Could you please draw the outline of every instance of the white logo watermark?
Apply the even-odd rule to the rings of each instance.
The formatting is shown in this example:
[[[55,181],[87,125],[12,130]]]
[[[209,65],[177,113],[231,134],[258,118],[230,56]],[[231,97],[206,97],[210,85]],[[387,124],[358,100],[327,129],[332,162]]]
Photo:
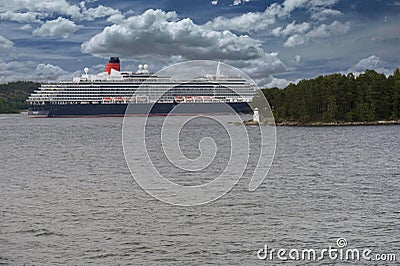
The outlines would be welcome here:
[[[248,187],[250,191],[256,190],[267,176],[274,157],[276,144],[276,132],[274,120],[270,106],[256,83],[241,71],[231,66],[217,62],[201,60],[185,62],[168,67],[146,78],[132,97],[136,103],[129,104],[124,119],[122,137],[125,158],[132,175],[136,181],[147,193],[160,200],[174,205],[187,206],[206,204],[223,196],[236,185],[249,165],[250,152],[257,153],[256,160],[252,162],[252,176]],[[243,123],[243,117],[236,112],[239,105],[251,101],[255,94],[257,100],[250,105],[252,108],[257,107],[266,125],[259,127],[257,139],[259,139],[256,151],[250,150],[250,139],[248,129]],[[181,138],[186,126],[200,119],[206,119],[220,127],[219,133],[204,123],[197,132],[193,132]],[[200,175],[214,178],[199,184],[184,185],[168,177],[171,172],[180,177],[190,176],[191,180],[201,180]],[[198,141],[196,145],[191,144],[191,148],[199,152],[193,159],[183,152],[182,142],[186,137]],[[154,109],[169,105],[167,99],[174,100],[174,107],[162,119],[153,117]],[[145,116],[131,116],[137,109],[147,107]],[[223,145],[224,154],[216,161],[216,156],[222,151],[219,145]],[[201,106],[205,113],[191,110]],[[160,166],[159,160],[164,160],[169,163]],[[155,138],[160,138],[160,143],[154,144]],[[229,115],[217,114],[221,111]],[[214,169],[223,167],[219,172]],[[221,141],[222,132],[225,136]],[[210,76],[213,71],[216,76]]]
[[[358,248],[348,248],[348,241],[344,238],[338,238],[336,242],[336,246],[328,246],[327,248],[317,249],[287,249],[281,248],[277,249],[268,247],[265,243],[264,247],[258,250],[257,255],[258,259],[263,260],[267,260],[274,261],[272,260],[291,261],[320,261],[324,259],[338,261],[375,261],[396,262],[397,258],[396,254],[390,253],[381,253],[373,254],[373,250],[369,248],[360,249]]]

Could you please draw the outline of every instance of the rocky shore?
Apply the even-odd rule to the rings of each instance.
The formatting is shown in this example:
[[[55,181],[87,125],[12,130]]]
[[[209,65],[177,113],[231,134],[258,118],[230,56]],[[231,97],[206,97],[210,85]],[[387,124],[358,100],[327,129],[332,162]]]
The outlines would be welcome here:
[[[331,126],[359,126],[380,125],[400,125],[400,120],[390,120],[388,121],[381,121],[361,122],[335,122],[337,121],[331,122],[310,122],[303,123],[301,122],[291,121],[275,122],[276,126],[305,126],[310,127]]]
[[[336,126],[364,126],[387,125],[400,125],[400,120],[390,120],[388,121],[382,121],[360,122],[308,122],[306,123],[302,122],[290,121],[276,122],[275,125],[278,126],[309,127],[313,127]],[[238,122],[233,122],[230,124],[239,125],[273,125],[273,123],[271,122],[261,122],[259,123],[255,121],[249,120],[248,121]]]

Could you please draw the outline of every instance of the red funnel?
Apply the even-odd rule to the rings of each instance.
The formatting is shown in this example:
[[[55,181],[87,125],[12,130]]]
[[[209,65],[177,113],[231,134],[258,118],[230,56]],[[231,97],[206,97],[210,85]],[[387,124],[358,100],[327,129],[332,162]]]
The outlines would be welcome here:
[[[105,69],[104,72],[107,72],[109,74],[111,73],[111,69],[113,69],[117,71],[120,71],[120,61],[118,57],[111,57],[108,63],[107,64]]]

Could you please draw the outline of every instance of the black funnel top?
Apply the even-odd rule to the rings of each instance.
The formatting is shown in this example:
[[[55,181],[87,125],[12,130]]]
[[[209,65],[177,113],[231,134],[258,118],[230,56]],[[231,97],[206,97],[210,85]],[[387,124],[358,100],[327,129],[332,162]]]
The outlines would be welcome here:
[[[109,63],[120,63],[119,57],[110,57]]]

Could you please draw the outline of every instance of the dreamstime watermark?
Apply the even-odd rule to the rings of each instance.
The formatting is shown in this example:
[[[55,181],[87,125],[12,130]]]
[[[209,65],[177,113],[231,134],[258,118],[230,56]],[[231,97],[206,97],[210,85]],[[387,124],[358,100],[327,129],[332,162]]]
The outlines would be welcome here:
[[[264,247],[258,250],[257,255],[258,259],[271,261],[275,260],[286,261],[320,261],[324,260],[343,261],[373,261],[396,262],[397,258],[396,254],[390,253],[385,253],[373,254],[373,250],[368,248],[361,249],[357,248],[348,248],[348,241],[344,238],[338,238],[336,242],[336,246],[330,246],[326,248],[318,249],[290,249],[290,250],[282,248],[277,249],[268,247],[265,243]]]
[[[248,187],[250,191],[256,190],[267,176],[274,157],[276,145],[276,129],[271,109],[267,101],[254,81],[241,71],[229,65],[213,61],[200,60],[185,62],[170,66],[145,79],[132,97],[136,102],[128,105],[124,119],[122,131],[122,141],[126,162],[134,179],[147,193],[160,200],[174,205],[187,206],[206,204],[221,197],[231,190],[250,166],[252,174]],[[258,136],[252,131],[251,140],[259,139],[256,151],[250,149],[249,129],[243,124],[243,117],[236,111],[244,107],[243,103],[254,95],[257,95],[257,102],[250,107],[257,107],[268,125],[259,127]],[[219,126],[218,134],[216,128],[203,124],[197,133],[193,131],[182,137],[184,130],[200,119],[205,119]],[[195,145],[191,144],[190,148],[199,152],[195,158],[185,155],[182,139],[195,139],[197,135],[201,136]],[[210,178],[200,184],[182,184],[173,180],[168,175],[175,172],[175,177],[190,177],[191,181]],[[164,112],[164,108],[169,111],[161,118],[151,116],[159,112]],[[168,100],[174,99],[172,110],[168,110]],[[176,95],[187,100],[178,104]],[[249,164],[250,152],[255,159]],[[224,94],[231,95],[231,99],[222,97]],[[132,116],[139,113],[145,116]],[[221,143],[221,134],[225,135]],[[161,164],[164,159],[167,163]]]

